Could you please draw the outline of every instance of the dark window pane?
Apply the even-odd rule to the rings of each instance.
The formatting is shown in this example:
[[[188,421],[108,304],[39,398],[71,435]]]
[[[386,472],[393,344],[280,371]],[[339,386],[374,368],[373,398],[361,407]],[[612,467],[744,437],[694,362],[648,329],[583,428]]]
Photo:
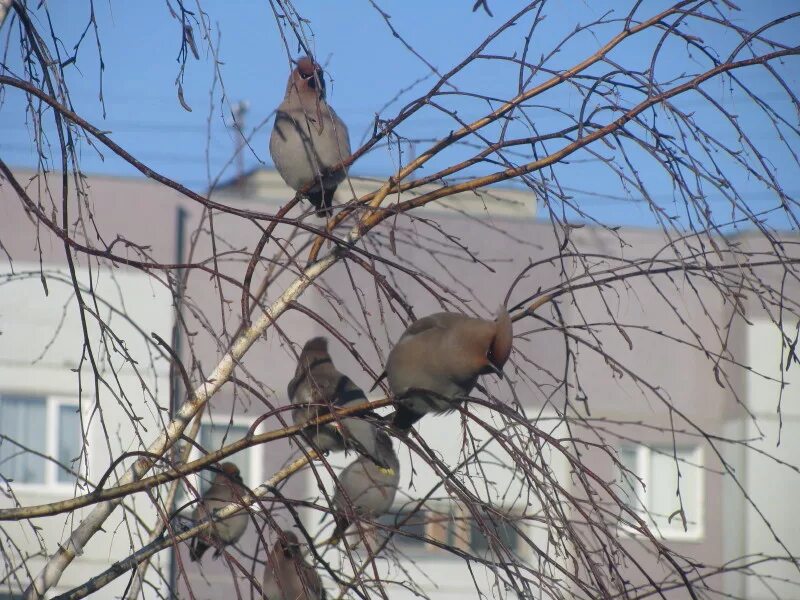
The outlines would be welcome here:
[[[60,463],[71,467],[76,470],[77,463],[73,464],[80,454],[82,438],[80,418],[77,405],[60,405],[58,411],[58,452],[57,459]],[[72,484],[76,478],[69,472],[61,468],[57,468],[57,482]]]
[[[42,397],[14,395],[1,395],[0,400],[0,433],[31,449],[46,454],[46,400]],[[30,453],[7,441],[0,441],[0,473],[6,478],[19,483],[45,483],[45,458]]]
[[[497,516],[490,517],[486,516],[480,525],[476,520],[470,520],[470,545],[472,550],[476,555],[483,556],[489,553],[493,549],[504,548],[513,553],[519,549],[519,536],[512,523],[502,520]]]
[[[408,512],[391,513],[381,516],[377,521],[387,527],[398,531],[394,533],[393,539],[395,543],[408,548],[423,548],[426,544],[425,540],[427,515],[426,511],[417,511],[412,514]]]

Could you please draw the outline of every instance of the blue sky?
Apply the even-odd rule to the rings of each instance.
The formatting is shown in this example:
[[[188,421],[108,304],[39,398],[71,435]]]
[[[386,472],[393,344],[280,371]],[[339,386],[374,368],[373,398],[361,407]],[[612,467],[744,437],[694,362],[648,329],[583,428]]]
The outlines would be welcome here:
[[[184,111],[177,99],[175,82],[179,68],[180,27],[163,2],[98,2],[95,6],[104,63],[103,82],[106,116],[99,105],[99,63],[92,29],[82,43],[75,66],[69,67],[68,78],[75,110],[100,128],[111,131],[113,139],[156,170],[201,191],[230,158],[235,144],[222,116],[230,122],[227,108],[220,109],[218,81],[215,106],[211,109],[209,90],[214,80],[214,62],[195,27],[202,60],[188,60],[183,93],[193,112]],[[353,2],[298,0],[294,5],[308,21],[308,41],[329,75],[329,101],[349,126],[354,148],[371,132],[374,115],[391,118],[403,104],[425,92],[435,80],[427,66],[391,35],[383,19],[368,1]],[[264,121],[281,100],[289,67],[285,47],[268,2],[226,0],[203,3],[214,41],[218,41],[222,83],[230,103],[245,99],[249,104],[246,125],[251,128]],[[435,2],[381,2],[381,8],[391,15],[391,23],[420,55],[442,72],[454,66],[524,3],[501,0],[489,1],[494,17],[471,11],[472,0],[443,0]],[[556,171],[565,186],[575,190],[595,215],[608,222],[648,224],[649,213],[627,199],[618,181],[592,157],[583,153]],[[0,151],[8,164],[30,167],[35,162],[24,112],[24,96],[15,90],[5,90],[0,111]],[[571,2],[549,3],[545,23],[531,41],[531,58],[548,51],[564,32],[601,15],[617,2]],[[733,107],[780,172],[798,168],[772,131],[760,121],[749,100],[712,84],[708,87],[729,107]],[[500,97],[513,97],[517,83],[517,69],[492,61],[479,61],[454,81],[461,90],[482,91]],[[84,29],[88,18],[88,2],[75,1],[50,3],[53,22],[68,55]],[[425,109],[400,129],[404,136],[439,139],[458,125],[441,112]],[[617,25],[576,39],[549,63],[552,68],[565,68],[593,51],[619,29]],[[731,15],[740,26],[751,27],[794,9],[794,1],[743,2],[744,10]],[[383,147],[362,158],[352,169],[355,174],[386,176],[398,166],[397,150]],[[81,164],[85,171],[135,176],[136,172],[106,151],[103,159],[84,144]],[[686,48],[666,48],[657,68],[660,74],[700,71],[703,61],[687,59]],[[760,73],[752,73],[752,86],[797,124],[797,117],[786,97]],[[487,53],[508,54],[520,49],[532,18],[526,17],[488,48]],[[614,58],[623,64],[646,68],[652,39],[645,37],[622,48]],[[486,112],[486,101],[449,96],[442,99],[466,121]],[[267,147],[270,123],[253,137],[253,151],[245,155],[246,168],[270,163]],[[542,97],[540,102],[575,112],[580,108],[580,96],[566,89]],[[695,30],[709,45],[725,49],[738,41],[734,35],[699,26]],[[771,203],[771,195],[743,176],[737,183],[752,195],[753,202]],[[654,167],[643,164],[642,169],[663,192],[665,202],[672,201],[668,183]],[[557,130],[560,121],[551,111],[535,112],[539,131]],[[790,86],[797,90],[797,60],[792,57],[784,68]],[[683,107],[702,116],[703,102],[686,96]],[[707,122],[710,132],[723,136],[732,134],[724,123]],[[646,2],[641,14],[649,15],[666,3]],[[796,35],[785,28],[775,35],[796,45]],[[8,56],[11,70],[20,73],[20,58],[12,53]],[[381,110],[401,89],[414,85],[393,105]],[[495,171],[495,165],[475,166],[471,174]],[[442,162],[464,155],[455,149]],[[786,180],[790,193],[799,187]],[[291,44],[291,52],[297,57],[297,45]],[[226,173],[234,175],[235,162]]]

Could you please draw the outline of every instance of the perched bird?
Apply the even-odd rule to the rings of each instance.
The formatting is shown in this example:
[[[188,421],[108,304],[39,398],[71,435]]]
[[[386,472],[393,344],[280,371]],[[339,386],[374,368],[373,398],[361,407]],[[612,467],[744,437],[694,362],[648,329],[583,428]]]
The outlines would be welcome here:
[[[330,412],[331,407],[340,408],[367,402],[364,392],[347,377],[338,371],[333,364],[328,349],[328,340],[323,337],[316,337],[307,341],[302,350],[294,376],[288,386],[288,394],[294,406],[293,419],[295,424],[300,424]],[[381,467],[388,468],[389,464],[385,448],[377,443],[377,435],[380,429],[377,423],[381,418],[373,412],[355,417],[347,417],[322,425],[311,425],[305,429],[304,435],[319,452],[346,450],[351,448],[364,455]]]
[[[346,174],[344,169],[330,170],[350,156],[351,152],[347,127],[327,103],[324,77],[321,67],[308,57],[303,57],[298,60],[289,78],[284,99],[277,110],[269,147],[271,156],[278,171],[288,186],[297,191],[313,184],[305,193],[309,200],[317,209],[317,216],[329,217],[334,193]]]
[[[383,431],[378,432],[378,443],[389,457],[390,469],[382,469],[364,457],[360,457],[344,469],[338,477],[339,485],[335,491],[333,499],[335,526],[333,534],[328,543],[337,544],[355,518],[362,517],[374,519],[388,512],[392,505],[398,488],[400,473],[399,459],[393,449],[391,438]]]
[[[266,596],[267,600],[325,600],[326,594],[319,575],[313,567],[306,562],[302,555],[297,536],[291,531],[279,532],[279,537],[270,553],[264,570],[263,591]]]
[[[215,511],[237,500],[247,492],[237,466],[229,461],[221,464],[212,481],[211,485],[203,495],[193,513],[193,518],[197,523],[213,517]],[[249,521],[249,515],[245,510],[214,524],[204,534],[200,534],[193,538],[190,547],[190,560],[199,561],[207,549],[212,545],[216,547],[215,558],[221,554],[223,547],[237,542],[245,532]]]
[[[456,409],[461,401],[456,398],[468,395],[477,382],[477,376],[493,372],[502,377],[502,368],[511,354],[513,333],[510,315],[503,307],[494,321],[470,317],[458,313],[441,312],[419,319],[410,325],[390,352],[384,373],[378,381],[385,375],[398,406],[393,418],[393,426],[405,431],[428,412],[443,413]]]

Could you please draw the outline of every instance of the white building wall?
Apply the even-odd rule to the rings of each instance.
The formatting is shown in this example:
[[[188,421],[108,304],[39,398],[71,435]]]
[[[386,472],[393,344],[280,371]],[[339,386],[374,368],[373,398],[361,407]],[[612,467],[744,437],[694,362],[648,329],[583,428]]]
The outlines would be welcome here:
[[[128,364],[124,364],[120,347],[105,349],[100,343],[100,329],[95,319],[88,315],[88,333],[98,366],[113,393],[101,385],[100,397],[101,411],[95,411],[95,387],[93,371],[86,355],[77,375],[83,349],[83,332],[67,268],[44,265],[47,295],[40,278],[38,265],[17,263],[0,265],[0,392],[65,398],[80,403],[89,465],[82,459],[80,473],[97,483],[111,463],[111,459],[126,451],[140,450],[157,434],[164,421],[169,400],[168,364],[148,348],[143,337],[155,332],[169,341],[172,321],[171,296],[165,288],[154,285],[147,274],[123,269],[92,271],[99,313],[137,363],[138,373]],[[66,571],[55,591],[60,592],[76,586],[131,553],[131,539],[146,535],[138,522],[119,508]],[[59,515],[22,522],[0,522],[6,556],[16,555],[8,550],[13,543],[21,554],[52,554],[90,508],[68,515]],[[18,502],[23,505],[43,504],[75,496],[74,486],[13,485]],[[126,501],[147,526],[155,524],[157,516],[146,496]],[[123,577],[102,591],[105,598],[119,597],[128,580]],[[19,576],[24,582],[41,569],[43,557],[28,560],[29,574]],[[84,288],[89,284],[89,271],[80,268],[77,279]],[[0,493],[0,508],[14,506],[14,501]],[[128,415],[129,411],[141,419],[134,430]],[[0,563],[0,580],[4,580],[4,570],[15,567]],[[157,558],[162,565],[170,559],[167,551]],[[84,293],[84,300],[95,310],[91,297]],[[142,328],[139,332],[121,313]],[[145,588],[148,596],[156,597],[155,590]],[[120,398],[119,390],[124,390],[128,400]],[[154,397],[143,390],[144,382]],[[80,495],[92,489],[76,490]],[[113,377],[111,363],[118,373]],[[106,484],[113,485],[114,477]]]
[[[800,366],[795,362],[786,369],[788,355],[777,326],[768,320],[758,320],[746,330],[747,360],[754,370],[746,374],[745,391],[746,404],[755,418],[745,417],[730,421],[726,426],[725,435],[732,439],[749,440],[750,449],[740,445],[728,445],[725,457],[735,470],[736,475],[749,496],[749,501],[729,476],[725,478],[723,501],[724,522],[723,547],[726,560],[749,555],[755,575],[746,576],[736,573],[727,576],[725,588],[727,592],[747,600],[762,600],[778,598],[785,600],[800,600],[800,571],[789,561],[763,560],[770,557],[800,554],[800,525],[795,506],[800,495],[800,478],[794,469],[800,452]],[[796,324],[786,323],[784,331],[792,340],[797,334]],[[778,410],[782,381],[784,386],[779,415]]]

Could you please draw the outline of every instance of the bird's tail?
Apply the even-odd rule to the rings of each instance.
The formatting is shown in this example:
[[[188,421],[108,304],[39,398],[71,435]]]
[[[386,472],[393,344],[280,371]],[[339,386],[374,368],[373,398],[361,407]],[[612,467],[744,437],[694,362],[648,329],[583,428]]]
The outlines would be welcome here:
[[[335,527],[332,536],[324,543],[328,545],[337,545],[348,528],[350,524],[350,519],[344,514],[338,513],[334,515]]]
[[[202,540],[198,537],[194,537],[190,546],[190,550],[189,554],[191,562],[196,562],[200,561],[205,551],[209,548],[209,544]]]
[[[375,390],[383,379],[387,378],[387,373],[384,369],[375,381],[369,391],[371,392]]]
[[[331,217],[333,213],[332,208],[333,195],[335,190],[325,190],[324,188],[317,191],[308,193],[307,195],[311,204],[316,207],[316,216],[327,219]]]
[[[378,432],[379,430],[378,425],[366,418],[361,417],[357,418],[348,418],[342,419],[342,424],[346,431],[349,438],[347,441],[361,454],[365,456],[382,469],[390,469],[391,467],[385,455],[377,441]]]
[[[420,420],[424,415],[416,412],[401,404],[397,406],[396,411],[391,415],[392,421],[392,425],[401,432],[408,432],[416,422]]]

